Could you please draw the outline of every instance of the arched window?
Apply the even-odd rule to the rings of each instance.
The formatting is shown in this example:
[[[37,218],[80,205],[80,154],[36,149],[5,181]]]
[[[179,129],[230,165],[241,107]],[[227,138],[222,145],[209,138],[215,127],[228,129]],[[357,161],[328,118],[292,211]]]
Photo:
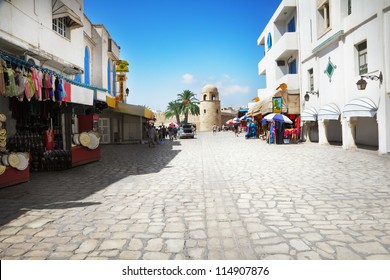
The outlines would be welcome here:
[[[206,114],[206,109],[204,109],[204,114]]]
[[[206,101],[207,100],[207,96],[206,93],[203,97],[203,100]]]
[[[108,59],[107,68],[107,85],[108,93],[111,93],[111,63],[110,59]]]
[[[215,94],[212,94],[212,99],[213,101],[217,99],[216,98]]]
[[[90,84],[90,52],[88,47],[85,47],[84,64],[84,83],[86,84]]]

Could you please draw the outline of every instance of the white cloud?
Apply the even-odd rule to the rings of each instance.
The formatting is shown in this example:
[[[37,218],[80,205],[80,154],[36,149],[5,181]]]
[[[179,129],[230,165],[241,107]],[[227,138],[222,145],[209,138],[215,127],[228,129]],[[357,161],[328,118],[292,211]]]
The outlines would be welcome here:
[[[227,96],[228,95],[244,94],[249,93],[250,89],[250,87],[248,86],[243,86],[236,84],[232,85],[223,86],[220,91],[221,95]]]
[[[191,84],[195,82],[193,75],[192,75],[188,73],[187,73],[183,75],[182,76],[182,83],[187,84]]]

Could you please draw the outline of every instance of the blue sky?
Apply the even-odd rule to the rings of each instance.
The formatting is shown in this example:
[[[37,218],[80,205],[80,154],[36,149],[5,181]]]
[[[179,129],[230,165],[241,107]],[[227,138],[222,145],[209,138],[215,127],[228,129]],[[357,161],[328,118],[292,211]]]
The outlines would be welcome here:
[[[210,83],[216,85],[220,91],[221,107],[238,106],[245,106],[253,97],[257,96],[257,89],[265,87],[263,77],[258,76],[257,65],[263,54],[263,49],[257,45],[257,39],[282,0],[119,0],[110,2],[99,0],[84,0],[84,12],[93,24],[104,24],[113,39],[121,48],[121,58],[127,60],[130,65],[127,83],[130,93],[126,103],[147,106],[154,110],[165,110],[168,102],[175,100],[178,94],[187,89],[192,91],[199,97],[203,86]]]

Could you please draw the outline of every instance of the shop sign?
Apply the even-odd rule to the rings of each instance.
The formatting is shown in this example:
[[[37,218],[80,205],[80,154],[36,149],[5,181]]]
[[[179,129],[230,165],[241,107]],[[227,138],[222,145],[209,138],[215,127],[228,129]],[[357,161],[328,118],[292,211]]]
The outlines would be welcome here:
[[[273,109],[273,113],[280,113],[278,114],[282,113],[282,97],[273,97],[272,99]]]
[[[117,75],[117,82],[122,82],[126,81],[126,75]]]
[[[116,72],[129,72],[129,66],[128,68],[129,63],[127,61],[123,60],[120,60],[116,62]]]

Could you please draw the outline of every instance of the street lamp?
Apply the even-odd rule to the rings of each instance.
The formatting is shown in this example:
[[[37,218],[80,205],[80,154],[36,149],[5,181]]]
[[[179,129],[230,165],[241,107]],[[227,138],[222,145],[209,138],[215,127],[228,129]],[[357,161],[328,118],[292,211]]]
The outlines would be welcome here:
[[[126,93],[126,98],[129,94],[129,89],[127,87],[125,91]]]
[[[367,75],[363,76],[362,74],[360,81],[359,79],[357,83],[356,83],[358,90],[365,90],[367,83],[364,79],[379,80],[381,86],[383,79],[382,72],[380,72],[379,76],[373,75]]]
[[[320,96],[319,95],[319,90],[315,91],[306,91],[306,93],[304,97],[305,101],[309,101],[310,97],[309,94],[314,95]]]

